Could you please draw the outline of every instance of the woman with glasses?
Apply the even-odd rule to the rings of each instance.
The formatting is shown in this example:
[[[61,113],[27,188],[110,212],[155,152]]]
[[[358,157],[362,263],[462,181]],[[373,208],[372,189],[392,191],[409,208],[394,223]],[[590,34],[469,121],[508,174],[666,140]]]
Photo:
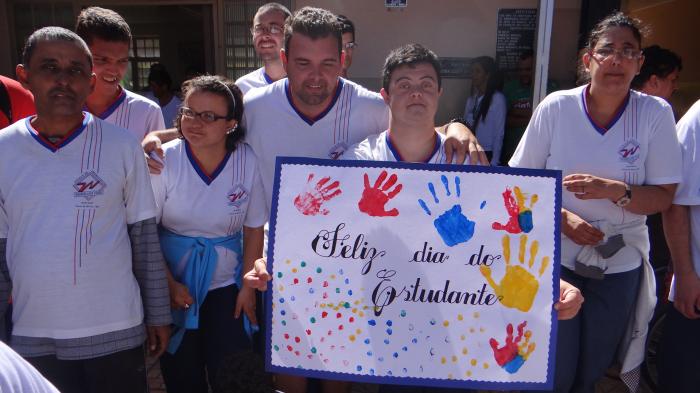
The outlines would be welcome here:
[[[251,345],[243,315],[255,326],[255,289],[241,282],[241,269],[246,272],[252,270],[254,261],[262,256],[263,238],[263,225],[267,219],[261,182],[256,167],[256,159],[251,149],[242,142],[244,130],[239,124],[243,116],[242,93],[232,82],[216,76],[201,76],[183,83],[183,104],[176,119],[176,126],[182,137],[163,145],[165,166],[161,174],[151,178],[159,213],[161,247],[167,264],[174,329],[167,352],[160,360],[167,392],[208,393],[208,384],[212,386],[225,357],[234,353],[250,349]]]
[[[505,97],[501,91],[503,86],[502,78],[494,59],[488,56],[483,56],[473,59],[471,65],[472,93],[466,102],[464,116],[470,128],[475,131],[477,137],[484,149],[487,157],[492,165],[498,165],[500,161],[501,150],[503,141],[507,108]]]
[[[681,178],[680,152],[671,107],[662,100],[629,89],[631,82],[643,63],[639,22],[621,13],[615,13],[600,21],[590,33],[587,48],[582,55],[582,69],[591,81],[584,86],[551,94],[536,109],[510,163],[514,167],[543,168],[561,170],[563,174],[561,260],[561,277],[579,288],[586,300],[576,318],[559,322],[554,391],[559,392],[593,392],[595,384],[615,360],[622,362],[621,377],[633,392],[639,381],[638,367],[643,359],[646,330],[655,304],[654,277],[648,261],[649,243],[645,221],[646,215],[665,210],[670,206],[676,186]],[[620,357],[615,358],[618,348]]]

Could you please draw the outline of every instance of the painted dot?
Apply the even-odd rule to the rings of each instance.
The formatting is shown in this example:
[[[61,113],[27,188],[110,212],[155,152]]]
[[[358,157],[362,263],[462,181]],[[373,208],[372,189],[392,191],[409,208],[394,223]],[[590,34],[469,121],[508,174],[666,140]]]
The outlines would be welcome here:
[[[311,277],[307,277],[307,284],[308,284],[312,283],[313,279]]]
[[[406,316],[406,312],[405,310],[401,310],[400,315],[401,317],[405,317]]]
[[[357,314],[361,317],[365,316],[364,315],[364,312],[361,311]]]
[[[281,323],[283,326],[287,326],[285,325],[287,324],[285,320],[281,321]]]
[[[346,278],[344,281],[345,284],[349,284],[350,282],[349,278]]]
[[[316,322],[316,318],[315,317],[311,317],[310,320],[311,323],[315,323]]]
[[[475,330],[473,327],[469,329],[470,334],[471,333],[474,333],[475,331]]]
[[[390,376],[394,375],[393,374],[393,372],[389,370],[388,372],[387,370],[387,375]]]
[[[362,366],[360,365],[359,364],[356,368],[356,369],[358,372],[362,371]]]
[[[282,272],[278,272],[277,275],[278,278],[280,278],[284,275],[283,274]]]
[[[374,369],[370,369],[370,375],[374,375],[375,374],[375,370]]]
[[[296,268],[292,268],[292,272],[295,273],[299,272],[298,271],[298,269]]]
[[[364,340],[365,345],[366,344],[370,344],[370,339],[368,338]]]
[[[338,330],[343,330],[343,328],[344,328],[342,324],[338,326]]]
[[[274,345],[274,347],[275,351],[279,351],[279,346],[278,345]]]
[[[464,341],[466,337],[463,333],[460,337],[461,340]]]
[[[448,327],[449,325],[449,321],[445,320],[444,322],[443,320],[443,325],[444,327]]]
[[[373,352],[371,351],[367,351],[367,356],[372,356],[373,354]]]
[[[352,290],[348,290],[347,292],[349,296],[352,296],[352,292],[353,294]]]
[[[356,340],[356,336],[354,335],[350,335],[349,338],[350,341],[353,342]]]
[[[338,273],[341,275],[345,274],[344,273],[344,270],[343,269],[339,269]]]
[[[465,375],[468,377],[471,377],[472,376],[472,372],[470,371],[466,371]]]
[[[441,364],[446,364],[447,359],[445,359],[447,358],[443,356],[442,358],[441,356]]]
[[[477,362],[477,360],[475,359],[471,359],[470,363],[472,366],[476,366]]]
[[[418,340],[417,338],[413,338],[412,341],[413,344],[415,344],[419,341]]]
[[[479,328],[479,329],[481,333],[484,333],[485,331],[486,330],[482,327]]]
[[[285,310],[281,310],[280,313],[282,316],[286,315],[286,311]]]
[[[458,314],[457,318],[460,322],[461,321],[463,320],[463,316],[462,314]]]
[[[322,272],[322,268],[320,267],[319,266],[316,270],[316,273],[320,273]]]
[[[297,343],[300,343],[301,339],[300,341],[300,337],[296,336],[298,337],[295,337],[294,341]]]
[[[486,369],[490,368],[489,367],[489,364],[485,362],[483,364],[483,368]]]
[[[371,326],[376,326],[376,321],[374,320],[368,320],[368,324]]]
[[[295,301],[295,299],[296,299],[294,295],[293,294],[290,298],[291,301]]]
[[[342,313],[337,313],[336,316],[336,318],[341,318],[342,317]]]
[[[308,292],[309,294],[313,294],[315,292],[313,288],[309,288]]]
[[[480,205],[480,209],[483,209],[486,205],[486,201],[484,201],[486,200],[482,201]]]
[[[432,325],[435,325],[436,323],[436,321],[433,317],[430,321],[431,326]]]
[[[392,335],[393,331],[391,328],[387,328],[389,329],[386,329],[386,333],[389,335]]]
[[[360,329],[356,329],[356,334],[358,334],[358,335],[362,333],[362,330]]]
[[[381,362],[385,361],[384,360],[384,357],[379,356],[377,360]]]
[[[336,288],[335,291],[336,293],[340,293],[340,288]]]
[[[279,302],[282,303],[284,303],[285,299],[284,298],[280,298]]]
[[[408,370],[406,369],[408,368],[404,368],[402,369],[403,373],[407,373]]]
[[[291,262],[291,260],[287,259],[285,262],[286,264],[290,264]]]
[[[330,276],[330,280],[331,278],[332,280],[336,278],[335,274],[331,274]]]
[[[300,265],[301,267],[305,267],[306,266],[306,262],[305,261],[301,261]]]
[[[293,351],[293,348],[289,345],[288,344],[287,349],[290,353],[291,352]]]
[[[314,354],[318,353],[317,352],[317,351],[316,347],[312,347],[310,351]]]
[[[351,323],[354,322],[354,317],[351,316],[349,319],[350,324]]]
[[[383,342],[388,345],[390,342],[390,340],[388,339],[384,339]]]
[[[474,312],[473,315],[474,318],[479,318],[480,316],[479,312]]]
[[[408,349],[406,346],[403,346],[402,349],[405,353]]]
[[[284,291],[284,285],[279,285],[278,289],[280,290],[278,291]]]
[[[465,355],[469,354],[468,353],[468,350],[465,346],[462,350],[462,354]]]
[[[344,308],[349,309],[351,306],[349,302],[345,302],[344,307]]]
[[[456,363],[458,359],[457,356],[453,355],[451,358],[452,362],[455,363]]]
[[[392,326],[393,322],[391,320],[387,320],[386,323],[387,326]]]
[[[396,352],[394,352],[393,355],[394,358],[398,358],[399,354]]]

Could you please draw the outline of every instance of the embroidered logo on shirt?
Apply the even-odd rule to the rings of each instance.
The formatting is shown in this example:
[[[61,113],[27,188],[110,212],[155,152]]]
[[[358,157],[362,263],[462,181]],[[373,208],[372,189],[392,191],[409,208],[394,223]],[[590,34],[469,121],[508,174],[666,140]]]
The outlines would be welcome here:
[[[79,198],[83,198],[87,201],[90,201],[97,196],[103,194],[104,190],[108,185],[93,171],[84,173],[74,181],[73,187],[75,191],[74,197]]]
[[[248,192],[242,184],[237,184],[227,193],[228,205],[231,206],[240,207],[248,198]]]
[[[340,158],[341,155],[347,150],[348,146],[345,142],[339,142],[332,147],[328,153],[329,158],[334,160]]]
[[[618,153],[620,160],[629,163],[633,163],[639,159],[639,154],[640,146],[637,141],[632,139],[627,141],[618,149]]]

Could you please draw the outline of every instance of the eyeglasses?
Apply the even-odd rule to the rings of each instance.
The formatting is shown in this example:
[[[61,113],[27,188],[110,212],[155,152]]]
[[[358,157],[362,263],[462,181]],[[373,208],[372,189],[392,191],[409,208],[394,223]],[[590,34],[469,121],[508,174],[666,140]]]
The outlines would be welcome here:
[[[642,54],[640,50],[632,48],[624,48],[620,50],[608,47],[604,47],[593,50],[593,54],[599,61],[603,61],[607,60],[615,55],[618,55],[622,58],[628,60],[635,60],[640,58]]]
[[[278,25],[273,24],[269,26],[259,25],[257,25],[251,28],[251,33],[254,35],[269,34],[274,35],[278,35],[282,33],[283,32],[283,28],[282,27]]]
[[[178,111],[179,115],[191,119],[198,117],[205,123],[212,123],[218,120],[228,118],[225,116],[221,116],[217,115],[211,111],[197,112],[187,107],[181,107]]]
[[[344,49],[353,49],[357,47],[359,45],[355,42],[347,42],[349,43],[345,43],[343,46]]]

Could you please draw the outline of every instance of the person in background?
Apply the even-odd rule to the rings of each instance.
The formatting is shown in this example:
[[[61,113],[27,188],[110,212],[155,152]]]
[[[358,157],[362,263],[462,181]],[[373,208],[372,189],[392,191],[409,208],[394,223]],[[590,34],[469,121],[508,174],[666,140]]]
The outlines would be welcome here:
[[[348,79],[348,71],[352,64],[354,50],[357,46],[355,31],[355,25],[350,19],[343,15],[338,15],[338,20],[341,24],[342,40],[342,45],[345,52],[345,59],[342,70],[342,77]]]
[[[115,11],[98,7],[89,7],[82,10],[77,18],[75,31],[88,45],[94,59],[93,72],[97,75],[94,90],[87,99],[86,108],[94,115],[113,124],[128,130],[140,141],[148,132],[165,128],[163,117],[159,106],[154,102],[142,96],[127,90],[120,85],[129,64],[129,50],[132,38],[130,28],[124,19]]]
[[[244,95],[250,90],[254,88],[266,86],[287,76],[280,55],[283,44],[285,20],[292,14],[285,6],[278,3],[272,2],[263,5],[258,9],[254,17],[251,31],[254,48],[258,57],[261,59],[264,65],[258,69],[237,79],[235,83],[240,88]]]
[[[622,364],[621,377],[631,391],[636,391],[639,383],[639,365],[643,362],[647,328],[656,302],[653,270],[649,262],[649,241],[645,215],[666,210],[671,204],[677,183],[681,180],[680,152],[671,108],[665,101],[630,89],[631,82],[643,63],[640,22],[620,12],[608,16],[594,26],[581,59],[583,69],[591,82],[583,86],[550,94],[537,107],[510,163],[512,167],[561,170],[563,177],[561,224],[561,278],[580,288],[586,300],[576,318],[559,323],[554,392],[594,393],[595,385],[616,358]]]
[[[700,100],[694,104],[677,124],[678,137],[681,144],[683,164],[683,178],[677,190],[673,203],[669,209],[663,213],[663,227],[672,257],[673,277],[669,299],[672,303],[667,312],[657,360],[660,391],[664,393],[696,393],[700,384],[700,333],[700,275],[700,195],[698,191],[700,184]]]
[[[464,117],[470,129],[474,130],[477,138],[484,148],[487,157],[492,165],[499,165],[504,132],[506,112],[506,103],[505,96],[501,93],[502,83],[501,75],[493,58],[486,56],[474,58],[471,64],[472,86],[472,93],[467,100],[464,112]]]
[[[173,126],[179,108],[182,102],[174,93],[172,89],[172,80],[164,65],[156,63],[151,65],[150,71],[148,77],[150,92],[146,97],[153,100],[160,105],[164,121],[165,126],[169,127]]]
[[[0,75],[0,130],[19,120],[31,115],[35,114],[34,100],[31,92],[23,88],[20,83],[10,78]]]
[[[682,59],[675,53],[669,50],[656,45],[652,45],[643,49],[644,59],[644,63],[638,75],[636,75],[632,82],[632,88],[647,94],[663,98],[668,102],[677,88],[677,82],[682,66]]]

